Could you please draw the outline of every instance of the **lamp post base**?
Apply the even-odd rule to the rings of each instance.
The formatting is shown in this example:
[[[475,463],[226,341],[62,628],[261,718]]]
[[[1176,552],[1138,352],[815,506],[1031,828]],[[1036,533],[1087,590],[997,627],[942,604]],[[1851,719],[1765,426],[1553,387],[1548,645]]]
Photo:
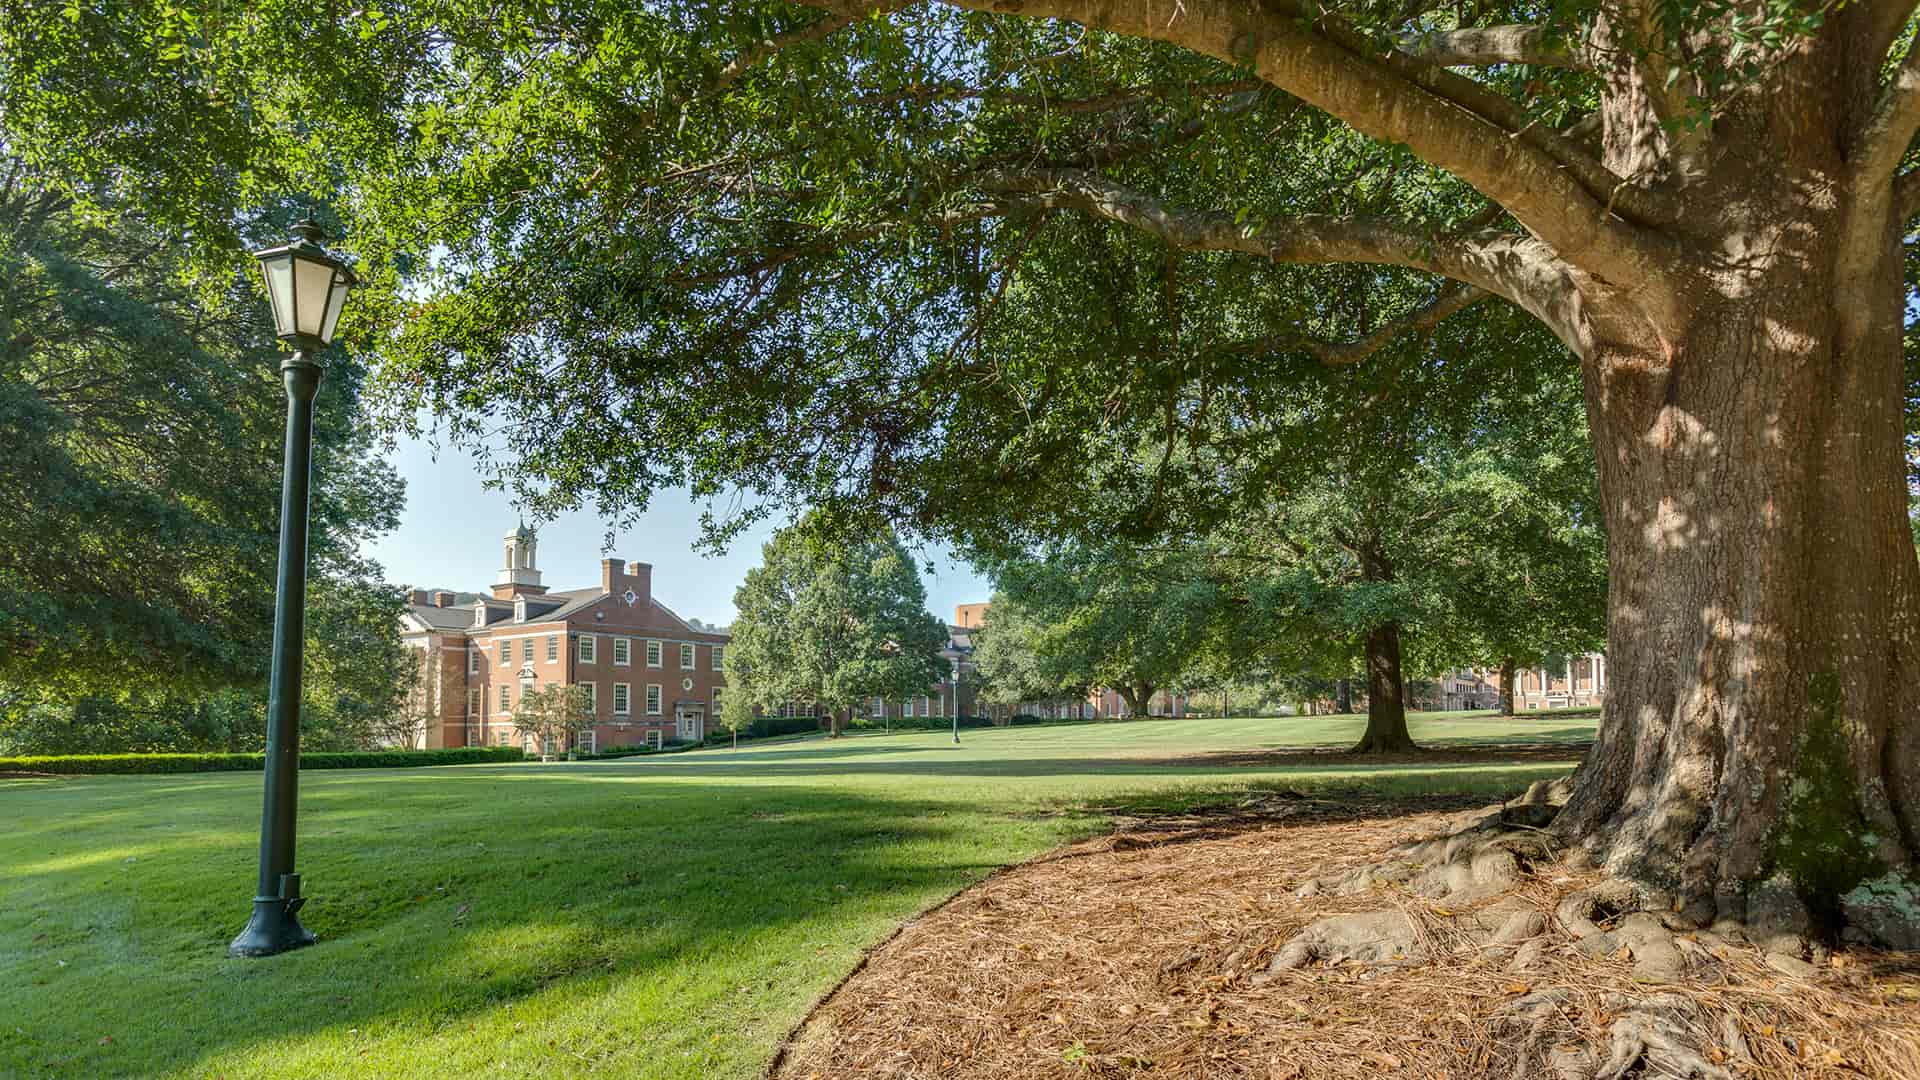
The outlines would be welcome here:
[[[304,904],[304,898],[284,899],[276,897],[255,897],[251,919],[247,926],[229,945],[229,957],[262,957],[271,956],[315,943],[317,936],[304,928],[297,918],[297,909]]]

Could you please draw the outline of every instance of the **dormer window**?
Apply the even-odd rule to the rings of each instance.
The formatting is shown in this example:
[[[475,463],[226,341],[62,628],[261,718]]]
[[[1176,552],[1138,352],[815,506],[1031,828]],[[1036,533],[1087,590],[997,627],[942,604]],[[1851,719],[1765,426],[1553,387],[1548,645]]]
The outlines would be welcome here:
[[[516,622],[525,622],[527,617],[527,605],[524,597],[517,597],[515,600],[514,617]]]
[[[476,601],[474,608],[474,617],[473,626],[477,628],[486,626],[486,606],[484,601]]]

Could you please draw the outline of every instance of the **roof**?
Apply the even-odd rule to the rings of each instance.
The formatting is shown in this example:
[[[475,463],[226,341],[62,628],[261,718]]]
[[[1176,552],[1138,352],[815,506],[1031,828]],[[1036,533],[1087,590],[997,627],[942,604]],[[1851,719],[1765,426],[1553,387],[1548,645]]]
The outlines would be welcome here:
[[[433,629],[469,629],[474,627],[473,607],[477,602],[484,602],[487,608],[486,625],[490,626],[512,618],[514,602],[475,592],[453,592],[454,602],[447,606],[408,604],[408,612]],[[597,587],[563,592],[526,596],[529,621],[563,618],[605,595]],[[430,594],[449,590],[425,590]]]

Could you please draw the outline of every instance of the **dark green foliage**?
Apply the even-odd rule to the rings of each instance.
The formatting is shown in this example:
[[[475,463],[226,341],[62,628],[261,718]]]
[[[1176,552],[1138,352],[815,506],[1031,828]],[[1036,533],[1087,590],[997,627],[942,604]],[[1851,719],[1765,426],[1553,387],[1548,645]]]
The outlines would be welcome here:
[[[235,273],[195,285],[185,251],[170,232],[122,211],[100,219],[84,216],[48,180],[0,148],[0,420],[7,465],[0,469],[0,745],[15,743],[20,710],[68,707],[102,697],[130,715],[219,709],[221,718],[123,725],[128,738],[110,749],[257,747],[259,729],[207,695],[231,686],[263,693],[272,616],[285,403],[278,366],[282,356],[256,283]],[[378,454],[360,399],[365,370],[352,355],[335,350],[316,404],[307,691],[308,726],[320,746],[359,747],[397,709],[410,665],[395,636],[400,597],[357,552],[364,541],[396,524],[402,488]],[[75,714],[70,723],[93,733],[64,749],[101,748],[93,738],[109,729]],[[268,214],[252,223],[267,236],[283,215]]]
[[[228,771],[257,771],[263,768],[264,754],[119,754],[0,757],[0,774],[11,772],[63,774],[135,774]],[[301,770],[328,769],[397,768],[524,761],[525,755],[518,747],[465,747],[445,749],[302,753],[300,763]]]
[[[809,517],[779,533],[763,547],[763,564],[751,570],[735,595],[736,617],[724,661],[728,683],[723,708],[735,712],[750,705],[768,713],[787,705],[815,704],[830,715],[880,697],[891,699],[920,695],[950,672],[940,652],[947,642],[945,627],[925,610],[926,594],[912,561],[889,528],[867,529],[848,534],[829,534],[820,518]]]

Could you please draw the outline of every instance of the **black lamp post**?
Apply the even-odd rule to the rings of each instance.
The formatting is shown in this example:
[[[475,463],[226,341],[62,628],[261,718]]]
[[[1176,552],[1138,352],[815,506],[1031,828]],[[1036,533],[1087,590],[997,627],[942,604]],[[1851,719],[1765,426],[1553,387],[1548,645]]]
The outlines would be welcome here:
[[[301,925],[296,914],[304,902],[294,864],[298,765],[313,403],[323,370],[313,355],[331,342],[347,291],[356,283],[348,268],[319,245],[323,235],[317,224],[307,220],[294,227],[291,243],[257,252],[279,336],[296,350],[280,367],[288,401],[284,457],[280,542],[268,714],[268,731],[258,880],[249,924],[229,946],[229,956],[266,957],[315,942],[315,936]]]

